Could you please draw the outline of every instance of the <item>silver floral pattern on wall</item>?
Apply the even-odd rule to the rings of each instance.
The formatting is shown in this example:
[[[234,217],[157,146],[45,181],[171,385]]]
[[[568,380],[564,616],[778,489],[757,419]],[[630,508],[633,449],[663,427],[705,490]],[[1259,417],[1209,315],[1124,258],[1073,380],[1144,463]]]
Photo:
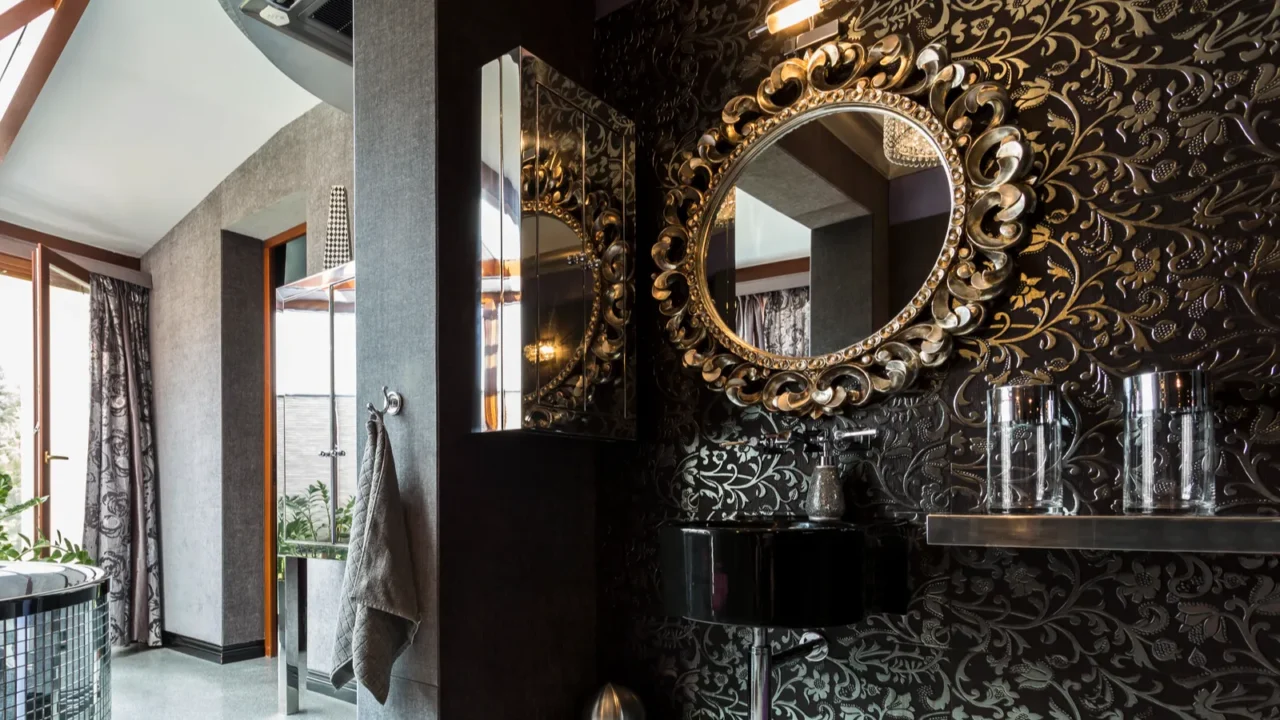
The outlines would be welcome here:
[[[1008,85],[1035,155],[1039,214],[1017,260],[1018,276],[981,331],[957,342],[956,356],[943,371],[921,378],[917,391],[851,411],[838,421],[881,430],[872,452],[846,458],[843,469],[858,518],[919,518],[932,510],[977,508],[986,467],[984,396],[991,385],[1038,379],[1060,385],[1070,426],[1064,450],[1067,507],[1081,513],[1119,513],[1122,415],[1119,378],[1144,370],[1202,367],[1214,374],[1221,467],[1217,480],[1220,513],[1280,515],[1280,386],[1273,380],[1280,365],[1280,236],[1277,232],[1280,74],[1280,3],[1253,0],[839,0],[822,18],[840,17],[865,41],[905,32],[920,46],[934,41]],[[774,674],[774,717],[795,720],[871,719],[1022,720],[1124,719],[1261,720],[1280,718],[1280,557],[933,548],[918,544],[912,558],[916,586],[911,613],[830,631],[831,656],[821,664],[786,667]],[[655,718],[746,718],[746,633],[740,629],[688,623],[659,614],[655,529],[664,519],[798,511],[812,463],[802,456],[762,454],[752,441],[799,421],[733,407],[687,374],[666,344],[652,302],[637,307],[643,357],[642,442],[601,486],[600,632],[602,675],[637,689]],[[606,99],[637,121],[641,156],[639,236],[654,237],[671,160],[717,117],[726,100],[754,85],[780,59],[783,37],[746,38],[770,9],[764,0],[637,0],[598,23],[597,86]],[[793,644],[797,636],[773,632],[775,647]]]

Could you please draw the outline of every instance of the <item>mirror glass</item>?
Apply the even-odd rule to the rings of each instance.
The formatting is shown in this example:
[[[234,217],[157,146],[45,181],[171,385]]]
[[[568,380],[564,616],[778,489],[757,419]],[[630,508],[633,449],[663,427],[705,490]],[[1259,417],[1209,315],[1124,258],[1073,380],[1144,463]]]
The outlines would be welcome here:
[[[528,213],[522,217],[523,244],[530,254],[525,261],[532,267],[536,267],[539,280],[539,291],[536,302],[525,304],[526,311],[533,315],[525,325],[528,337],[522,338],[524,387],[532,390],[540,388],[553,381],[573,362],[586,338],[590,289],[581,257],[585,246],[584,239],[567,223],[550,213]]]
[[[951,212],[951,189],[941,155],[925,133],[902,117],[868,108],[844,108],[814,117],[777,136],[744,163],[718,206],[710,213],[715,219],[706,247],[707,285],[722,321],[749,346],[784,357],[816,356],[838,351],[862,341],[897,315],[919,291],[942,250]]]
[[[634,437],[633,364],[635,349],[628,320],[634,287],[634,124],[527,52],[517,49],[485,65],[481,73],[481,196],[479,226],[479,336],[476,431],[534,430],[598,437]]]

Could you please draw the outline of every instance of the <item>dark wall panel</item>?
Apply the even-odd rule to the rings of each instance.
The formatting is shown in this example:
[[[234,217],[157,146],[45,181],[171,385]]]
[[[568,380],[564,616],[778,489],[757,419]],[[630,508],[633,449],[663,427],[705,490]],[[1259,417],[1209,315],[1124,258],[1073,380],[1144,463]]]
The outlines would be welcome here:
[[[843,421],[881,429],[871,453],[844,458],[848,492],[858,515],[918,518],[932,509],[974,507],[985,472],[983,398],[991,384],[1035,376],[1061,383],[1076,432],[1065,458],[1070,505],[1081,513],[1117,513],[1119,377],[1144,369],[1202,366],[1217,377],[1222,512],[1280,514],[1279,430],[1280,296],[1273,291],[1280,265],[1274,185],[1280,130],[1272,120],[1280,20],[1272,2],[1006,2],[936,3],[840,0],[825,16],[844,16],[868,42],[894,30],[909,33],[918,47],[933,39],[1013,85],[1016,109],[1035,146],[1041,211],[1018,258],[1017,280],[978,335],[963,341],[946,371],[922,379],[919,392],[850,413]],[[1276,638],[1278,558],[1142,553],[939,549],[920,546],[912,558],[920,584],[906,619],[879,617],[831,632],[833,652],[823,664],[785,667],[775,677],[775,717],[808,720],[835,718],[1134,719],[1275,718],[1280,712],[1280,642]],[[799,510],[810,459],[759,454],[751,445],[724,444],[780,429],[792,421],[736,409],[686,373],[660,331],[651,299],[637,309],[648,386],[640,390],[644,439],[633,452],[604,458],[600,471],[600,674],[640,690],[654,718],[746,716],[745,632],[666,618],[659,613],[655,529],[664,519]],[[640,238],[657,238],[668,163],[716,121],[726,99],[754,89],[780,55],[782,38],[746,39],[768,10],[765,0],[717,3],[637,0],[597,23],[597,82],[603,96],[637,121],[641,151]],[[774,643],[792,642],[796,634],[772,633]]]
[[[261,570],[264,519],[261,499],[264,468],[262,449],[264,422],[261,399],[264,371],[263,333],[253,331],[262,326],[263,308],[262,285],[262,241],[227,231],[221,231],[221,333],[222,491],[221,531],[223,564],[222,585],[223,645],[257,641],[263,639],[263,576]]]
[[[449,720],[574,717],[595,685],[595,442],[518,433],[476,435],[476,317],[479,189],[480,69],[484,64],[521,45],[572,79],[590,85],[593,4],[582,0],[531,3],[508,0],[491,3],[450,0],[439,4],[440,79],[438,220],[440,230],[437,320],[441,339],[439,358],[440,518],[440,630],[441,714]]]
[[[904,307],[920,289],[937,260],[942,240],[946,236],[949,214],[941,214],[919,218],[890,226],[888,252],[889,307],[894,310]]]
[[[878,250],[884,252],[884,247],[877,248],[875,233],[876,217],[864,216],[814,229],[811,238],[809,355],[819,355],[836,351],[871,334],[879,328],[882,319],[874,316],[877,280],[871,260]],[[878,282],[886,282],[882,275]]]

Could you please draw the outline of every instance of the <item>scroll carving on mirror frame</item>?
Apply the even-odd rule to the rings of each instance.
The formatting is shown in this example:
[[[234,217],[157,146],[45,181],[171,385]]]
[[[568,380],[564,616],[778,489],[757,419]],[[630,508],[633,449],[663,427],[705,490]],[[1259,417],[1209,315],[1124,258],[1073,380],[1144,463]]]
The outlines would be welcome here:
[[[778,63],[752,94],[734,97],[724,106],[719,124],[703,133],[692,151],[686,151],[671,164],[662,231],[651,252],[658,269],[652,289],[670,340],[681,353],[684,366],[697,370],[708,384],[739,406],[761,405],[765,410],[821,417],[908,388],[923,369],[941,366],[953,352],[953,338],[973,332],[986,319],[987,305],[1009,285],[1015,251],[1028,231],[1025,218],[1037,204],[1029,181],[1033,153],[1022,131],[1011,123],[1012,104],[1005,86],[985,78],[979,66],[950,60],[946,49],[934,43],[917,52],[908,37],[892,34],[867,47],[843,36]],[[721,204],[733,198],[735,177],[775,138],[816,117],[842,109],[862,109],[908,123],[926,135],[939,152],[939,165],[949,181],[951,208],[935,262],[911,300],[869,335],[840,349],[796,358],[780,355],[744,342],[716,311],[707,280],[707,248]]]
[[[567,422],[576,408],[589,407],[595,390],[615,379],[625,346],[632,284],[630,249],[625,237],[621,214],[614,206],[607,191],[593,191],[582,200],[572,190],[562,163],[555,151],[546,151],[541,158],[530,153],[522,164],[522,211],[524,216],[544,216],[563,222],[581,241],[582,251],[570,259],[571,264],[582,265],[589,273],[590,306],[583,339],[555,376],[523,397],[525,409],[524,426],[537,429],[552,429]],[[590,233],[584,231],[580,217],[588,218]]]
[[[534,430],[610,439],[635,437],[635,343],[629,312],[634,295],[634,124],[553,68],[519,47],[486,64],[481,71],[481,195],[478,246],[479,276],[476,432]]]

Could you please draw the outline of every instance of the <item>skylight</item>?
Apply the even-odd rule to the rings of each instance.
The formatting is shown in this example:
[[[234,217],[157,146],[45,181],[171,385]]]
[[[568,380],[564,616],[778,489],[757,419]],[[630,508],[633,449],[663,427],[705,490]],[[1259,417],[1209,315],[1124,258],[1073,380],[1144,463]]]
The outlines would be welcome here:
[[[6,111],[44,36],[54,15],[54,11],[51,7],[29,23],[6,36],[0,39],[0,117]],[[0,14],[17,4],[18,0],[0,0]]]

